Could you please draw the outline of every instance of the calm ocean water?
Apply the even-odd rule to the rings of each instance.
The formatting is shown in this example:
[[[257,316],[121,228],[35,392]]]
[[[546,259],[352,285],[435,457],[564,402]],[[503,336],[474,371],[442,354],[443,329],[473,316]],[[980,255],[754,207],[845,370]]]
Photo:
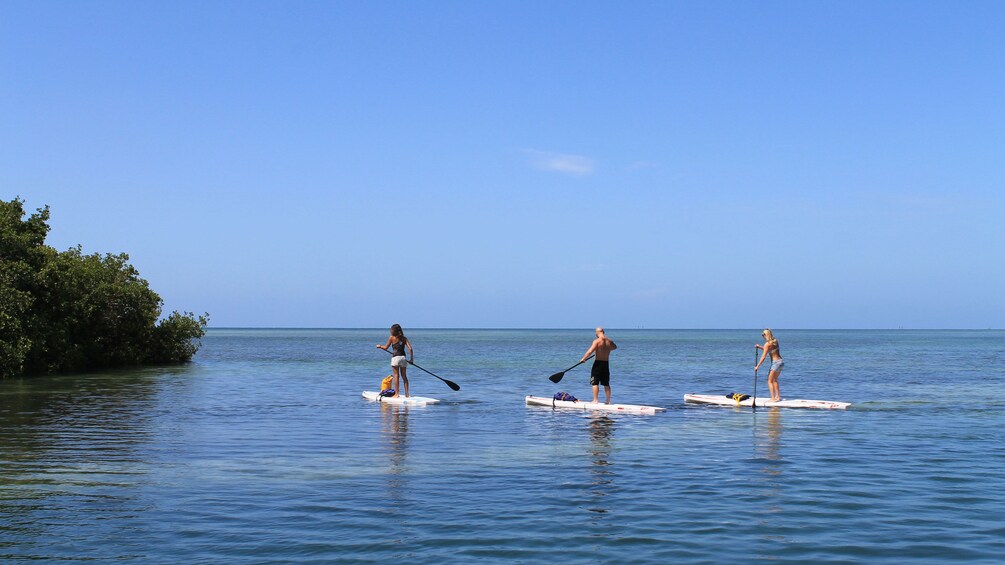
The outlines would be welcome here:
[[[752,392],[754,346],[760,331],[608,330],[620,347],[612,359],[614,401],[667,406],[656,416],[604,415],[524,406],[523,397],[565,391],[588,398],[588,366],[577,367],[557,386],[546,377],[575,363],[592,340],[591,330],[410,330],[418,364],[462,386],[459,393],[414,368],[409,371],[412,394],[439,397],[444,403],[415,409],[380,405],[359,398],[389,372],[387,354],[374,348],[387,330],[236,330],[212,329],[193,363],[183,366],[0,382],[0,561],[281,562],[371,562],[406,559],[411,563],[554,562],[665,563],[757,561],[806,562],[1002,562],[1005,545],[1005,331],[777,331],[787,365],[780,381],[783,397],[852,401],[848,411],[719,408],[683,405],[684,393]],[[757,392],[768,393],[763,370]]]

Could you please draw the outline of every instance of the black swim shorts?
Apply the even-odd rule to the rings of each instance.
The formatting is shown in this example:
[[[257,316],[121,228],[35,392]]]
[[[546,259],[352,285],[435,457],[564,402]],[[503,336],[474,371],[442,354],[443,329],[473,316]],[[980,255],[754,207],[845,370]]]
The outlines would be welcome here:
[[[592,386],[609,386],[610,380],[610,375],[609,362],[597,360],[594,363],[591,370],[591,378],[590,382]]]

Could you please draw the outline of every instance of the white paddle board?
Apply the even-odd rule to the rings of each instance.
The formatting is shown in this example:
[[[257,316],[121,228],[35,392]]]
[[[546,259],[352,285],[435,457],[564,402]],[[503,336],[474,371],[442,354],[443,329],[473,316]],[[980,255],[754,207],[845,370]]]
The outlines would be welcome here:
[[[625,404],[610,404],[579,401],[574,402],[568,401],[556,400],[550,397],[527,396],[525,399],[527,405],[542,406],[557,408],[605,411],[638,414],[655,414],[656,412],[665,410],[665,408],[652,406]]]
[[[846,409],[852,404],[844,402],[800,399],[785,399],[778,401],[773,401],[769,398],[757,397],[756,406],[763,407],[805,408],[824,409]],[[686,394],[683,399],[688,403],[705,404],[728,406],[751,406],[755,400],[751,397],[739,402],[725,395]]]
[[[406,397],[402,396],[394,397],[380,396],[378,392],[370,391],[362,391],[363,398],[372,401],[398,405],[415,406],[424,406],[428,404],[433,404],[441,402],[437,399],[417,396]]]

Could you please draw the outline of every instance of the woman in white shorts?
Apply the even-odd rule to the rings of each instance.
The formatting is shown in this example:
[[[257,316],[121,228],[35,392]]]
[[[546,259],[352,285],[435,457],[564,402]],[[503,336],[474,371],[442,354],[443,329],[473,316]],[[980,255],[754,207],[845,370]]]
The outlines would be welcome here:
[[[759,344],[755,344],[755,348],[764,350],[759,361],[754,368],[756,372],[770,353],[772,360],[768,376],[768,385],[772,400],[777,401],[781,400],[778,378],[784,366],[784,362],[780,353],[780,348],[777,340],[770,329],[766,329],[762,332],[762,336],[765,340],[764,345]]]
[[[407,376],[407,365],[414,360],[414,352],[412,346],[409,341],[405,336],[399,324],[393,324],[390,329],[390,336],[387,342],[383,345],[377,343],[376,347],[392,353],[391,363],[393,378],[393,388],[395,392],[394,397],[399,396],[399,373],[404,382],[405,397],[409,397],[409,386]],[[410,358],[406,358],[405,352],[407,346]]]

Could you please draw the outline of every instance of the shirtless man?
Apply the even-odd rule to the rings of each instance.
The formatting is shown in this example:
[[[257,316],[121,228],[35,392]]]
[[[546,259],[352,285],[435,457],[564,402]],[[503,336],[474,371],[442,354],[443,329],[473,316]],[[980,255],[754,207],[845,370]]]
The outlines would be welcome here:
[[[597,337],[583,356],[580,362],[584,362],[592,355],[596,355],[591,371],[591,381],[594,403],[599,402],[599,386],[603,385],[605,390],[606,404],[611,404],[611,398],[609,360],[611,352],[618,347],[612,340],[607,338],[602,326],[595,329]]]

